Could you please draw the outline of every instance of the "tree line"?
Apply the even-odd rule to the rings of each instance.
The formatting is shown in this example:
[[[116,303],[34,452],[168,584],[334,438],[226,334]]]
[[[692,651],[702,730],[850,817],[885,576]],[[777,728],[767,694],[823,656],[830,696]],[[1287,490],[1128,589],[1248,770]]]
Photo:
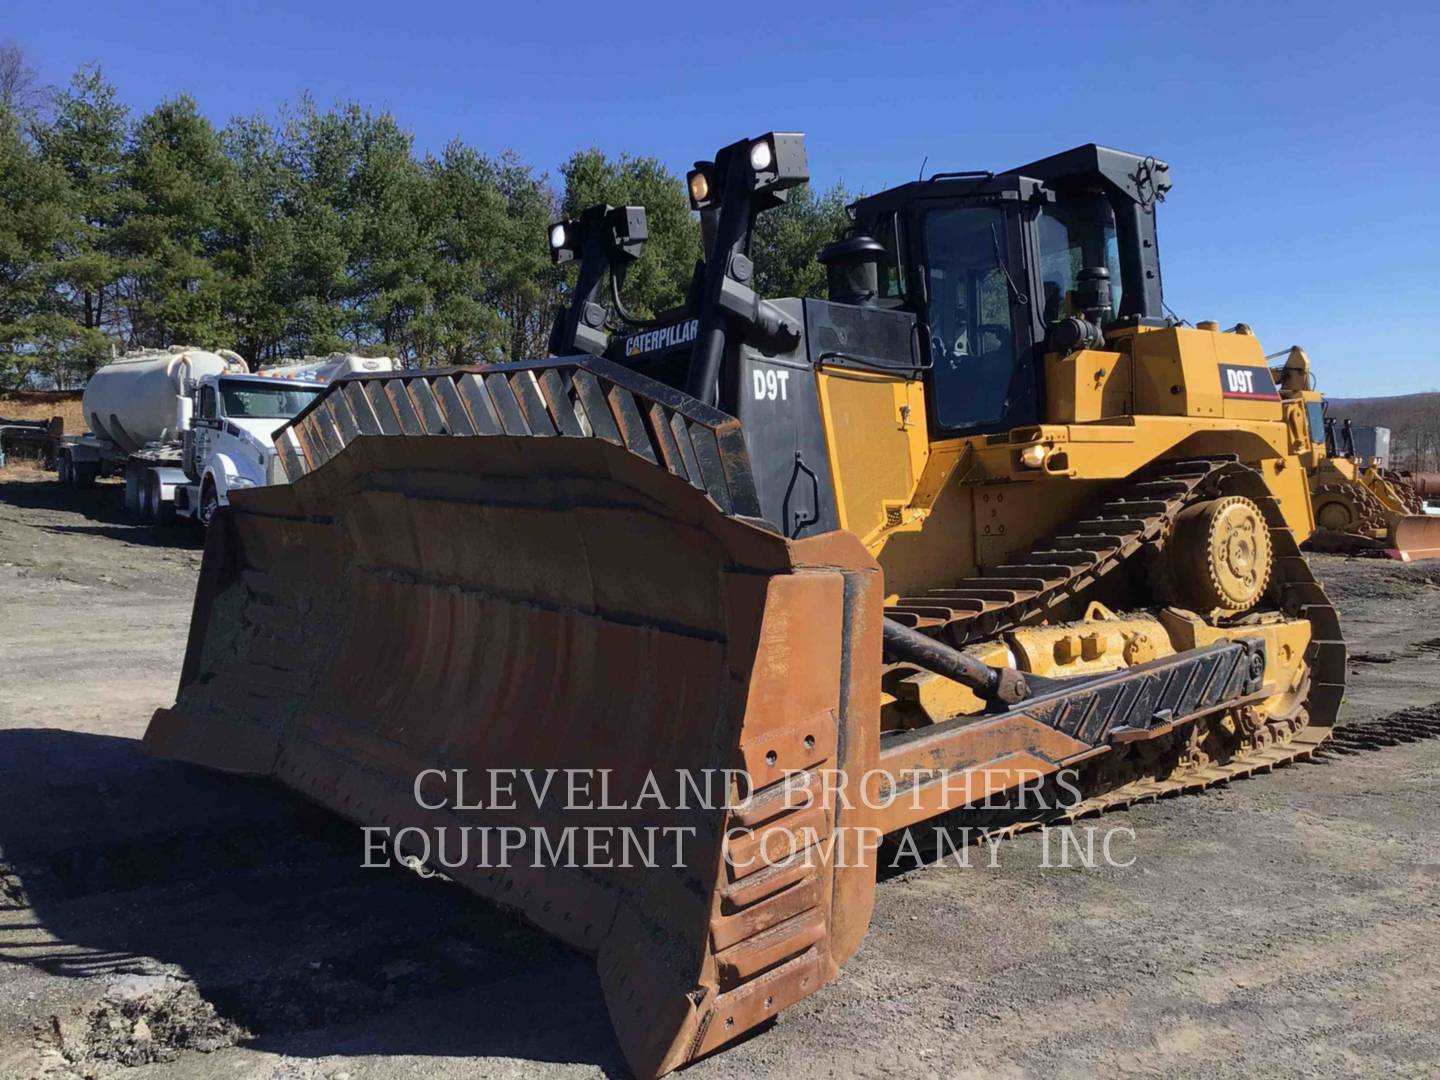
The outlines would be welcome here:
[[[597,203],[642,204],[647,210],[652,241],[626,278],[626,306],[646,315],[682,302],[700,250],[699,231],[679,178],[654,158],[589,148],[575,151],[552,176],[510,151],[490,155],[457,139],[438,153],[417,153],[412,135],[391,115],[351,103],[323,109],[307,96],[275,116],[238,117],[217,129],[185,93],[135,117],[97,65],[85,66],[58,92],[43,89],[15,45],[0,45],[0,388],[79,385],[116,350],[184,344],[233,348],[253,364],[339,350],[396,356],[410,366],[450,365],[542,356],[552,318],[575,271],[551,266],[546,239],[547,224]],[[771,295],[815,294],[824,284],[815,253],[844,228],[849,195],[839,185],[824,193],[798,188],[786,206],[761,218],[753,249],[761,286]]]

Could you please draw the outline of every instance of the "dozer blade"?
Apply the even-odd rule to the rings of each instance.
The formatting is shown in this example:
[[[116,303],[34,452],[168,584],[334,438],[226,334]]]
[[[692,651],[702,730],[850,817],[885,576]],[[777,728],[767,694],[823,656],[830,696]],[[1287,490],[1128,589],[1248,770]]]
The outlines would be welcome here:
[[[1425,559],[1440,558],[1440,516],[1424,515],[1407,515],[1398,518],[1391,527],[1389,540],[1386,546],[1388,555],[1401,561],[1415,561]]]
[[[741,1035],[828,981],[859,943],[869,921],[875,874],[866,854],[827,848],[827,839],[847,834],[850,799],[785,798],[787,774],[862,776],[877,760],[883,590],[878,565],[848,532],[791,542],[740,516],[754,497],[733,419],[616,366],[586,359],[340,382],[278,438],[293,484],[238,493],[209,529],[177,704],[156,712],[144,741],[155,754],[275,779],[364,825],[385,829],[398,847],[595,957],[621,1049],[638,1075],[660,1075]],[[755,849],[779,837],[814,851],[775,869]],[[755,789],[745,794],[722,770],[744,770]],[[496,853],[517,834],[526,844],[503,860]]]

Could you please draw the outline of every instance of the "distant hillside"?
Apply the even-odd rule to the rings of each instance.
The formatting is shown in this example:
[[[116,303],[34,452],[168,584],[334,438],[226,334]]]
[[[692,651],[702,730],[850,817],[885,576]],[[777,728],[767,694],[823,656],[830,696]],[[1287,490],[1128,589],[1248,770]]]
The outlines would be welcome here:
[[[1440,471],[1440,391],[1398,396],[1330,400],[1329,415],[1342,419],[1348,418],[1359,424],[1370,424],[1388,427],[1392,433],[1392,464],[1400,468],[1421,471]]]

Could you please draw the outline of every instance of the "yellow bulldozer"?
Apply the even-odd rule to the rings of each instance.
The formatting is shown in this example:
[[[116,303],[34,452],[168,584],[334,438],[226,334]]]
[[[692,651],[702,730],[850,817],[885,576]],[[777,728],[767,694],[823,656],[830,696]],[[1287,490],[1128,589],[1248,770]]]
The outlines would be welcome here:
[[[1440,516],[1427,514],[1425,501],[1406,475],[1390,468],[1389,429],[1325,416],[1326,455],[1311,473],[1310,485],[1316,528],[1307,545],[1313,550],[1347,554],[1381,555],[1402,561],[1440,558]],[[1292,355],[1302,351],[1293,348],[1290,363],[1308,363]],[[1283,386],[1287,377],[1282,371],[1278,378]]]
[[[1203,788],[1309,756],[1331,731],[1343,691],[1346,655],[1336,614],[1299,549],[1314,528],[1308,477],[1325,455],[1320,395],[1303,384],[1277,386],[1248,327],[1178,326],[1164,311],[1154,211],[1171,184],[1165,162],[1088,144],[1005,172],[943,173],[859,199],[849,234],[824,249],[827,298],[762,298],[749,248],[756,220],[808,177],[803,136],[775,131],[726,146],[686,177],[706,250],[684,308],[642,321],[623,304],[623,279],[648,235],[643,207],[597,207],[549,231],[555,260],[579,267],[545,359],[342,378],[274,437],[291,483],[238,493],[210,527],[176,705],[156,712],[145,739],[153,753],[276,780],[391,838],[400,857],[429,865],[595,957],[618,1041],[637,1075],[659,1076],[735,1040],[832,979],[866,934],[880,860],[901,841],[1058,823],[1139,799]],[[660,843],[626,861],[592,841],[615,827]],[[501,841],[459,856],[456,833]]]

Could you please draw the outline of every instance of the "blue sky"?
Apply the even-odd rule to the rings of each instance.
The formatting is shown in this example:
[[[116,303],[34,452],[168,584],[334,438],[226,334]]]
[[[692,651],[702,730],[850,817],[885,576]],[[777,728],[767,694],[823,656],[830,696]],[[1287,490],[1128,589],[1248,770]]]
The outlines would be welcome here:
[[[1114,3],[836,3],[571,5],[564,3],[367,2],[51,3],[11,0],[0,18],[0,38],[15,38],[49,82],[63,82],[80,62],[98,60],[133,109],[188,90],[218,123],[235,114],[268,113],[309,89],[322,105],[348,99],[393,112],[427,150],[457,135],[488,153],[509,147],[548,170],[581,145],[656,155],[677,171],[735,138],[775,129],[806,131],[813,179],[869,191],[913,178],[928,155],[929,169],[1004,168],[1092,140],[1167,159],[1176,185],[1159,218],[1167,301],[1185,318],[1251,322],[1268,352],[1304,343],[1329,395],[1364,396],[1440,389],[1440,353],[1430,336],[1440,314],[1440,153],[1435,142],[1440,100],[1440,10],[1433,3]]]

